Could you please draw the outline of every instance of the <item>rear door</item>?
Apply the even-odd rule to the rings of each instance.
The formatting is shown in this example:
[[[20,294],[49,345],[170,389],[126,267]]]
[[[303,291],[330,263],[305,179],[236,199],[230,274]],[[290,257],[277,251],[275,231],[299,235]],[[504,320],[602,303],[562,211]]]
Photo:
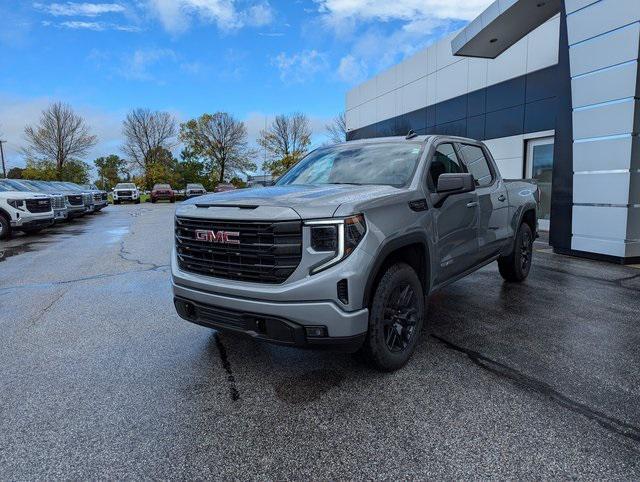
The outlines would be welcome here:
[[[451,195],[439,206],[433,206],[433,220],[436,238],[436,250],[438,254],[439,272],[435,282],[439,284],[465,271],[474,265],[478,256],[477,230],[479,210],[478,197],[475,192]],[[467,171],[452,142],[445,141],[437,145],[429,166],[427,182],[429,191],[435,194],[439,176],[446,173],[461,173]]]
[[[467,170],[474,176],[479,205],[478,240],[478,263],[499,253],[508,234],[509,205],[506,188],[493,163],[489,160],[489,156],[482,145],[459,143],[458,147],[460,155]]]

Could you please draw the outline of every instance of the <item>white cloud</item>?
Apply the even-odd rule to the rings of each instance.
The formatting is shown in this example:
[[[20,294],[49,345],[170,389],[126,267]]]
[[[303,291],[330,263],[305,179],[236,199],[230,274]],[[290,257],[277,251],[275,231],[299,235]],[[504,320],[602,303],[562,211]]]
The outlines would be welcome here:
[[[337,72],[339,79],[347,83],[352,84],[365,80],[367,73],[367,68],[366,64],[362,59],[358,59],[350,53],[340,60]]]
[[[247,26],[257,27],[270,24],[274,18],[274,12],[267,0],[255,3],[245,9],[238,9],[236,0],[147,0],[151,12],[157,16],[167,31],[175,35],[187,31],[195,19],[208,24],[215,24],[221,31],[231,31]]]
[[[304,82],[312,78],[318,73],[326,70],[329,66],[328,58],[326,54],[315,50],[303,50],[303,51],[290,55],[283,52],[272,59],[272,63],[280,70],[280,79],[287,83],[299,83]]]
[[[336,19],[344,19],[353,18],[363,20],[378,20],[382,21],[399,20],[410,21],[427,18],[472,20],[491,4],[493,0],[396,0],[392,1],[384,0],[314,0],[319,6],[320,12],[331,16]]]
[[[87,21],[65,21],[57,24],[57,26],[70,29],[83,30],[103,31],[110,30],[114,30],[128,32],[139,32],[140,28],[135,26],[114,24],[114,23]],[[43,22],[43,25],[47,26],[52,25],[50,22]]]
[[[170,49],[138,49],[125,59],[124,64],[120,72],[123,77],[133,80],[150,81],[156,80],[155,76],[151,73],[150,68],[161,61],[170,61],[175,62],[178,57],[174,51]]]
[[[114,13],[121,13],[125,12],[125,7],[117,3],[81,3],[67,2],[65,3],[54,3],[46,5],[39,3],[34,3],[33,6],[37,9],[54,16],[75,16],[94,17],[105,14]]]

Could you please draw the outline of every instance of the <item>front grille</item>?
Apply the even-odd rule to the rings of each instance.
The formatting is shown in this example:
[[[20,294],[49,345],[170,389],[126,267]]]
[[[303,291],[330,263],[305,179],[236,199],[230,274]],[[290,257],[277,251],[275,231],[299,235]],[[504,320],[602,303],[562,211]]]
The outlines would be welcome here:
[[[27,210],[32,213],[41,213],[50,212],[52,208],[51,207],[51,199],[27,199],[26,204]]]
[[[101,200],[103,201],[107,201],[108,199],[108,194],[106,192],[102,192],[104,193],[101,193]]]
[[[293,273],[300,263],[302,255],[302,223],[298,221],[274,222],[237,222],[195,219],[182,217],[177,217],[175,231],[176,246],[179,266],[182,270],[214,277],[242,281],[277,284],[282,283]],[[240,244],[224,244],[198,240],[195,233],[199,230],[216,234],[222,231],[239,233]]]
[[[94,201],[101,201],[102,199],[102,195],[100,193],[97,193],[93,194],[93,197]]]
[[[79,195],[68,195],[67,198],[70,205],[75,206],[82,206],[83,204],[83,196]]]
[[[52,203],[53,209],[58,210],[62,210],[66,208],[64,198],[63,196],[54,196],[56,197],[52,197]]]
[[[132,196],[132,191],[118,191],[116,192],[117,196]]]
[[[91,194],[83,194],[83,198],[84,204],[85,206],[89,206],[92,204],[93,198]]]

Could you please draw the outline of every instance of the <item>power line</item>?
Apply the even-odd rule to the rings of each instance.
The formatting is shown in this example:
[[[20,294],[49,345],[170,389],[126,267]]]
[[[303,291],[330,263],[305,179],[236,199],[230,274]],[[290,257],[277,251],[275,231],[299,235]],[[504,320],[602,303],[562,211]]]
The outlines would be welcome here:
[[[0,156],[2,164],[2,166],[3,178],[7,178],[6,168],[4,155],[3,144],[8,142],[0,140]]]

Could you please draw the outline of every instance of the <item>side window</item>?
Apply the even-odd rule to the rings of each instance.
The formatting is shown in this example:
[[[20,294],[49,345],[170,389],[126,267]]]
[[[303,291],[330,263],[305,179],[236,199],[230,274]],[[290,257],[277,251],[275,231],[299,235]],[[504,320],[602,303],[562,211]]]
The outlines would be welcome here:
[[[493,182],[493,175],[488,162],[483,151],[480,147],[472,145],[461,145],[460,147],[464,161],[468,170],[474,177],[477,187],[485,187],[491,185]]]
[[[437,147],[432,159],[429,171],[428,184],[430,191],[435,192],[440,175],[451,173],[462,173],[464,170],[452,144],[441,144]]]

